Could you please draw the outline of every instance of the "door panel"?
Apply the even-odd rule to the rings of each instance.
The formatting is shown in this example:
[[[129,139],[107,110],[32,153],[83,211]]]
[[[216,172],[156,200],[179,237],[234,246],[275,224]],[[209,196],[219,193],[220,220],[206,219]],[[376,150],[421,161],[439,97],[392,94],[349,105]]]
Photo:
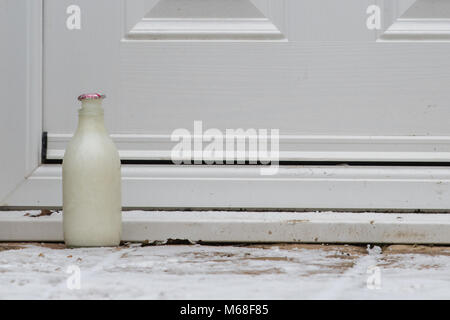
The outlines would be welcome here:
[[[199,0],[177,1],[196,12],[173,12],[175,5],[151,12],[162,4],[157,1],[81,0],[74,1],[50,0],[45,2],[44,131],[49,132],[48,159],[61,159],[65,145],[76,127],[77,95],[81,92],[99,90],[109,95],[105,103],[107,125],[118,145],[123,159],[169,160],[174,143],[170,141],[170,134],[179,127],[193,131],[193,121],[203,120],[203,129],[216,128],[224,132],[228,128],[280,129],[281,160],[298,161],[428,161],[448,162],[450,158],[450,93],[447,88],[450,81],[450,42],[442,41],[425,44],[417,40],[406,43],[376,41],[415,1],[308,0],[254,1],[255,9],[239,11],[244,1],[227,1],[229,10],[213,12],[214,6],[206,8]],[[81,9],[81,30],[66,30],[67,6],[77,4]],[[382,26],[381,30],[369,30],[366,25],[368,7],[375,3],[381,8]],[[169,39],[161,36],[187,20],[194,25],[191,32]],[[284,37],[261,37],[261,32],[267,29],[267,22],[274,26]],[[213,31],[215,26],[223,26],[228,17],[232,18],[218,36]],[[162,31],[156,37],[151,28],[157,22]],[[151,30],[148,34],[137,36],[132,30]],[[255,18],[264,20],[266,24],[259,30]],[[198,37],[199,32],[210,32],[207,38]],[[144,21],[149,28],[135,28]],[[432,6],[440,5],[439,1],[432,1]],[[173,23],[166,19],[176,19]]]

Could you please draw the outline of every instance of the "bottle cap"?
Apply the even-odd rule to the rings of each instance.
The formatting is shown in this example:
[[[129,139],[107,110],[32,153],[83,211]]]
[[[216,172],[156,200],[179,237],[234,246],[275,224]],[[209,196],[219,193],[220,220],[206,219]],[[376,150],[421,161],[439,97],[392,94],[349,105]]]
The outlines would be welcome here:
[[[83,94],[78,97],[78,99],[79,101],[88,100],[102,99],[106,98],[106,95],[98,93],[86,93],[88,94]]]

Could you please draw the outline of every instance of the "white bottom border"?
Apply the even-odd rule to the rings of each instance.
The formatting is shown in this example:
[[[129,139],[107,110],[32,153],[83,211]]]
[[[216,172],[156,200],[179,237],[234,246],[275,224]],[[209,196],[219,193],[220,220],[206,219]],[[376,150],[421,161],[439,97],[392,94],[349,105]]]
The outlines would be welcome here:
[[[122,165],[122,204],[123,208],[146,209],[170,208],[175,209],[185,208],[220,209],[269,209],[273,208],[286,210],[299,209],[310,211],[318,210],[365,211],[419,210],[436,211],[450,211],[450,167],[396,167],[356,166],[282,166],[274,176],[262,176],[259,166],[186,166],[164,165]],[[4,207],[29,208],[62,206],[62,182],[60,165],[44,165],[37,168],[19,187],[0,203]]]

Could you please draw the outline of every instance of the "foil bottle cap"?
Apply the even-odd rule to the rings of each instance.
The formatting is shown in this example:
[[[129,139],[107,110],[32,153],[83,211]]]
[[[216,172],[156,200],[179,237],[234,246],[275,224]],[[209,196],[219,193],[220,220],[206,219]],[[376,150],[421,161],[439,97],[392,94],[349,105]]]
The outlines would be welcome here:
[[[106,98],[106,95],[98,93],[86,93],[88,94],[83,94],[78,97],[78,99],[79,101],[90,100],[102,99]]]

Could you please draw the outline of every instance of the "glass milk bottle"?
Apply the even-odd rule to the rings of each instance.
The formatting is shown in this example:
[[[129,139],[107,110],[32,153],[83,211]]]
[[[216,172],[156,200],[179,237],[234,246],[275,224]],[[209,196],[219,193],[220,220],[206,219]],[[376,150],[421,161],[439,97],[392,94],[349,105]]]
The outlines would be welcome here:
[[[81,95],[78,99],[82,104],[79,114],[79,121],[77,129],[65,152],[63,163],[63,223],[64,239],[67,247],[118,246],[121,240],[121,166],[118,151],[109,136],[104,125],[104,114],[102,106],[102,102],[105,96],[97,93]]]

